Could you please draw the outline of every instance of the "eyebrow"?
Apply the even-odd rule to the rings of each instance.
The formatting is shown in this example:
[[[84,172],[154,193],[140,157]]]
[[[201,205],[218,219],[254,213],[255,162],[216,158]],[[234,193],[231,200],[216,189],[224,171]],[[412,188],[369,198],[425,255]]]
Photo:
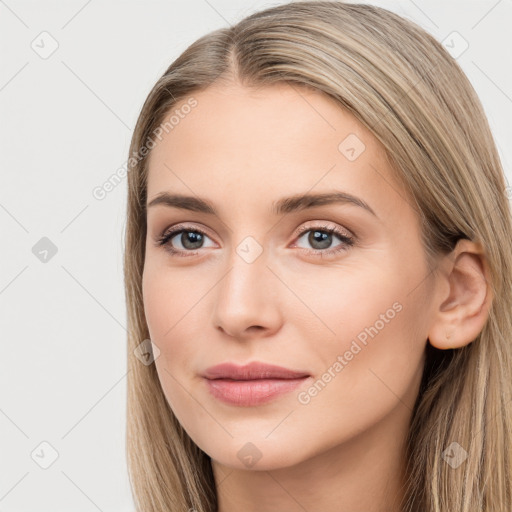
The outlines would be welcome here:
[[[282,198],[272,203],[271,212],[276,215],[289,213],[319,206],[335,204],[352,204],[366,210],[377,218],[378,216],[374,211],[366,202],[359,198],[345,192],[337,191],[325,193],[316,193],[298,194],[293,196]],[[147,208],[159,205],[218,216],[218,213],[213,205],[207,200],[194,196],[188,196],[180,194],[173,194],[166,192],[162,192],[149,202]]]

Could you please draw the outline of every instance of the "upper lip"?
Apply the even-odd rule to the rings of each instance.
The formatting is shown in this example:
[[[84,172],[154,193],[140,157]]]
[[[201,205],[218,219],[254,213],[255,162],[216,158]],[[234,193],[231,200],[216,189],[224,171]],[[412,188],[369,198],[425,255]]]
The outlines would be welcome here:
[[[301,378],[309,376],[308,372],[296,371],[275,365],[258,362],[254,362],[241,366],[227,362],[209,368],[201,375],[208,379],[219,379],[224,378],[236,380],[276,379],[292,379]]]

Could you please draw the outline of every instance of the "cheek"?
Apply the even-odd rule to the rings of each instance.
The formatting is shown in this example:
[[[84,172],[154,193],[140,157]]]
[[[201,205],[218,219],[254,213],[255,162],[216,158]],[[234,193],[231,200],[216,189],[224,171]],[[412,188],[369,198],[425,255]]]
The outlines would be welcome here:
[[[154,360],[162,382],[170,389],[180,385],[175,380],[187,379],[204,368],[205,340],[213,336],[206,331],[213,328],[207,322],[214,306],[213,293],[219,278],[206,266],[201,269],[191,267],[187,269],[171,267],[155,259],[147,261],[142,280],[143,302],[146,320],[151,340],[160,348],[160,357]]]
[[[323,393],[323,388],[330,388],[333,393],[330,399],[338,398],[341,391],[348,403],[358,404],[354,397],[362,398],[366,397],[378,407],[379,396],[386,394],[396,401],[386,384],[399,395],[407,394],[410,385],[421,372],[423,355],[426,343],[427,321],[425,308],[428,298],[421,285],[411,293],[414,286],[410,283],[419,283],[424,276],[420,267],[400,271],[400,265],[397,258],[379,258],[379,264],[366,265],[362,268],[344,266],[327,272],[310,273],[295,282],[294,291],[308,308],[290,309],[290,315],[294,315],[296,327],[305,343],[303,348],[309,353],[311,368],[322,381],[312,393]]]
[[[192,279],[187,272],[175,271],[160,262],[158,258],[154,257],[147,260],[144,270],[142,282],[143,302],[146,319],[152,338],[161,340],[172,339],[173,334],[183,323],[188,323],[188,316],[199,303],[205,292],[206,283],[200,278]]]
[[[159,372],[165,369],[170,372],[179,365],[179,361],[187,361],[187,351],[193,351],[193,337],[182,332],[193,320],[194,306],[200,299],[201,293],[177,272],[171,272],[167,269],[149,263],[144,270],[142,285],[144,311],[151,340],[160,348],[160,355],[155,362]],[[161,374],[164,380],[172,380],[169,375]]]
[[[152,342],[156,344],[161,352],[154,362],[162,389],[169,405],[183,427],[188,431],[194,431],[202,424],[201,411],[197,409],[197,404],[186,390],[190,384],[188,380],[195,370],[194,361],[200,351],[200,337],[194,334],[192,326],[198,326],[199,301],[205,292],[189,286],[190,280],[183,279],[178,272],[172,272],[167,269],[149,264],[145,269],[142,283],[144,308],[148,328]]]
[[[299,279],[291,274],[285,276],[284,281],[293,283],[293,293],[300,299],[300,303],[292,297],[283,303],[286,310],[285,317],[303,331],[302,339],[315,339],[314,345],[309,348],[321,353],[324,346],[329,353],[335,345],[337,349],[348,349],[351,340],[357,338],[363,343],[370,337],[369,329],[374,335],[376,329],[370,329],[374,325],[380,334],[389,329],[390,324],[401,324],[405,315],[401,312],[411,300],[407,297],[409,276],[391,271],[392,262],[381,258],[380,264],[367,264],[347,263],[337,268],[323,269],[313,269],[303,273]]]
[[[165,275],[161,273],[158,279],[156,268],[150,264],[146,264],[143,275],[142,283],[143,305],[147,324],[151,339],[155,342],[162,337],[166,330],[170,328],[172,319],[169,315],[169,300],[171,292],[166,285]]]

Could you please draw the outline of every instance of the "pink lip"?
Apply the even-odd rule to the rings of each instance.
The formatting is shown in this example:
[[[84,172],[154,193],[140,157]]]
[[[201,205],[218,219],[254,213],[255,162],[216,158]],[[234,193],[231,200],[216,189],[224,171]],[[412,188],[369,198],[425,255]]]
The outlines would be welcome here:
[[[269,401],[284,393],[290,392],[311,376],[305,372],[295,371],[282,367],[256,362],[243,366],[238,366],[231,363],[225,363],[209,368],[203,373],[210,393],[215,397],[229,404],[241,406],[249,406],[258,405]]]

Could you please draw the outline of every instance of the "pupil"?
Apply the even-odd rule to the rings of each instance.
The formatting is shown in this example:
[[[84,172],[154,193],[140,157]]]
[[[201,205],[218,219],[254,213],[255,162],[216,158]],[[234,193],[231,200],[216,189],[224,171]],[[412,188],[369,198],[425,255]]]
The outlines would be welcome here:
[[[330,239],[332,235],[331,233],[327,233],[319,231],[312,231],[309,236],[309,242],[314,248],[319,249],[323,249],[327,248],[332,244]],[[319,242],[319,248],[314,246]]]

